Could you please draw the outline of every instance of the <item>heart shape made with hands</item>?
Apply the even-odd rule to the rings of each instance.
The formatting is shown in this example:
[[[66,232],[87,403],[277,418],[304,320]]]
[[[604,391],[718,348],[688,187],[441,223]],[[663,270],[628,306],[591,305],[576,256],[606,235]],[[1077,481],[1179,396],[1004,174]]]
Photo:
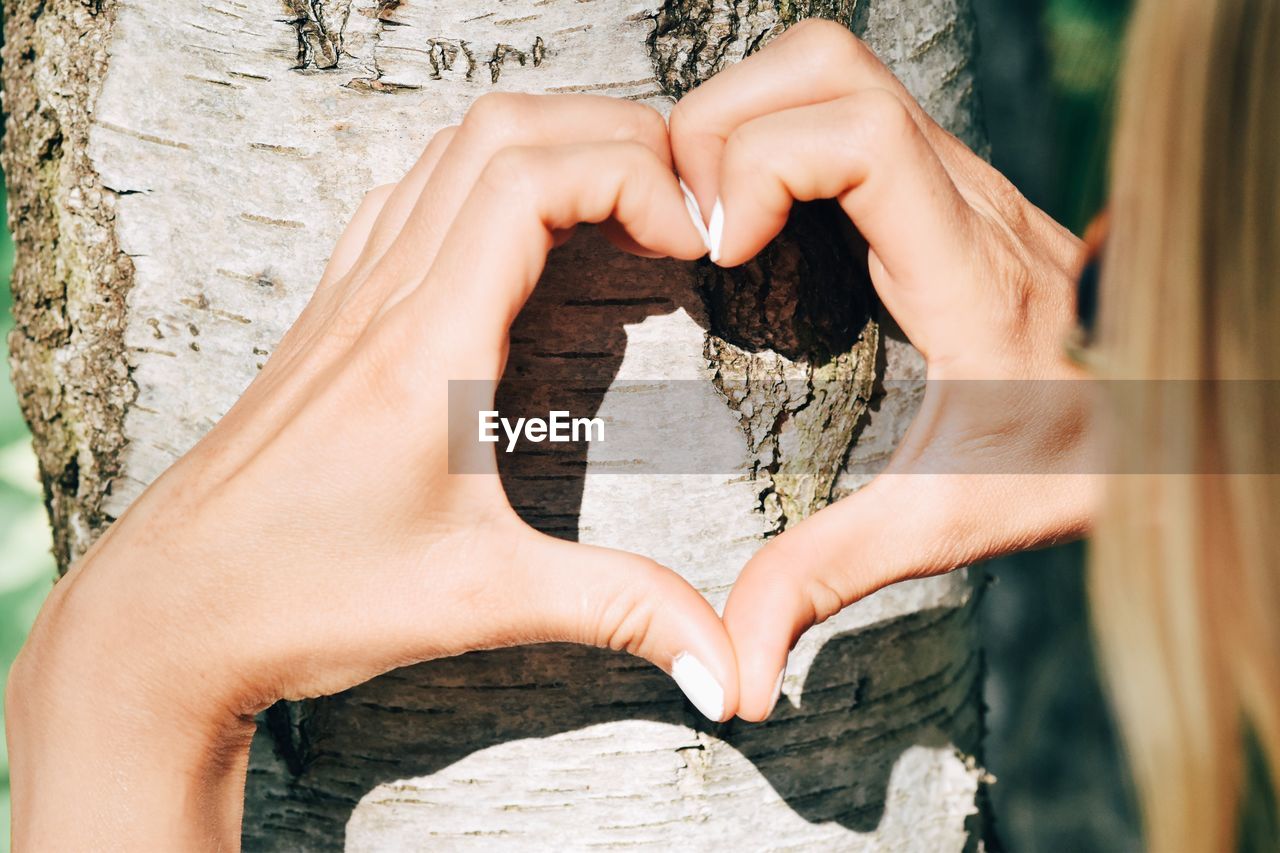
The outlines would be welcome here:
[[[793,342],[826,338],[820,362],[847,355],[841,384],[850,396],[824,395],[815,422],[830,418],[825,445],[804,451],[840,457],[848,447],[872,371],[874,330],[862,324],[873,311],[864,270],[889,313],[927,361],[929,380],[919,414],[883,474],[858,492],[823,509],[838,464],[813,458],[809,491],[784,510],[789,523],[745,564],[723,610],[740,678],[739,717],[763,720],[776,704],[788,651],[806,629],[894,581],[937,574],[1007,551],[1077,536],[1086,528],[1096,502],[1096,477],[1089,476],[1080,429],[1089,405],[1078,381],[1084,376],[1062,354],[1073,324],[1072,283],[1080,242],[1020,196],[1005,179],[929,118],[873,53],[840,26],[817,21],[793,28],[760,52],[691,91],[675,108],[665,129],[682,202],[708,257],[702,278],[713,331],[748,349],[771,350],[812,362]],[[779,234],[793,243],[791,260],[774,266],[794,272],[798,288],[761,291],[759,270],[740,266],[774,250]],[[638,254],[652,253],[653,236],[629,231],[610,219],[602,227],[613,242]],[[977,393],[956,393],[972,379],[992,380]],[[794,68],[804,69],[804,85],[797,83]]]
[[[244,753],[219,765],[243,769],[257,713],[277,701],[334,694],[402,665],[484,649],[558,641],[628,650],[669,672],[697,708],[712,720],[765,720],[778,700],[789,650],[805,630],[890,582],[942,573],[989,556],[1080,535],[1095,514],[1098,477],[1089,475],[1089,395],[1060,390],[1084,384],[1062,348],[1072,328],[1080,241],[1022,198],[1007,181],[932,120],[870,50],[837,24],[806,21],[684,96],[668,119],[635,102],[588,96],[485,95],[458,126],[439,132],[400,183],[371,192],[345,230],[309,303],[243,395],[201,441],[149,487],[54,587],[31,634],[26,666],[10,678],[27,684],[41,672],[141,704],[111,718],[110,738],[147,747],[129,760],[173,764],[177,755],[157,755],[153,709],[181,709],[182,730],[211,733],[209,741]],[[720,615],[681,575],[643,556],[560,539],[534,529],[512,509],[493,460],[484,477],[449,471],[449,380],[499,381],[504,375],[513,322],[536,287],[550,252],[585,222],[633,254],[693,261],[709,255],[711,320],[760,349],[775,350],[787,336],[764,321],[786,308],[806,330],[838,331],[825,347],[855,375],[871,358],[849,354],[875,336],[831,305],[857,305],[857,290],[825,283],[818,299],[782,299],[745,326],[713,315],[777,297],[726,273],[758,255],[783,231],[796,203],[827,200],[822,228],[797,227],[792,236],[814,244],[792,256],[809,262],[841,244],[821,269],[861,268],[841,260],[862,253],[880,303],[926,360],[929,382],[911,426],[882,473],[853,494],[821,509],[835,466],[823,464],[808,493],[775,488],[775,498],[797,502],[789,524],[747,560]],[[850,398],[829,397],[796,416],[811,417],[825,404],[849,422],[806,424],[806,436],[837,460],[847,447],[861,394],[856,382],[835,382]],[[120,762],[84,770],[105,717],[94,708],[94,726],[73,726],[64,766],[46,768],[48,780],[123,778]],[[130,665],[110,671],[80,650],[104,648]],[[995,399],[957,391],[977,378],[996,383]],[[128,833],[130,802],[99,803]],[[239,837],[237,807],[222,816],[228,847]],[[204,769],[211,751],[189,760]]]
[[[1079,532],[1092,512],[1092,490],[1077,477],[937,473],[939,458],[996,459],[1025,471],[1047,455],[1070,462],[1082,418],[1073,407],[963,405],[932,381],[915,420],[884,473],[854,494],[820,510],[866,397],[875,342],[861,256],[880,302],[927,361],[930,379],[1076,379],[1061,350],[1073,313],[1070,281],[1079,242],[1019,196],[1002,177],[932,121],[868,49],[837,24],[803,23],[683,97],[668,119],[634,101],[579,95],[485,95],[458,126],[438,132],[400,183],[371,192],[345,230],[309,303],[238,402],[191,451],[147,489],[55,590],[52,607],[88,609],[68,619],[153,663],[146,680],[242,717],[278,699],[330,695],[400,665],[488,648],[561,640],[631,651],[668,671],[709,718],[763,720],[776,703],[788,651],[806,629],[887,583],[950,570],[988,555]],[[512,509],[492,456],[485,477],[451,475],[448,415],[451,379],[496,383],[504,376],[513,323],[533,293],[550,254],[582,223],[596,223],[607,238],[637,255],[703,262],[712,324],[745,349],[803,353],[818,339],[835,382],[798,414],[811,445],[793,456],[823,474],[790,491],[771,473],[788,525],[746,562],[720,615],[682,576],[642,556],[573,542],[536,531]],[[125,612],[174,640],[159,657],[154,640],[96,615]],[[773,283],[796,282],[795,299],[734,270],[762,252]],[[791,255],[768,248],[795,210]],[[293,607],[298,588],[311,589],[315,608]],[[290,522],[263,530],[262,518],[280,518],[283,499]],[[211,646],[226,653],[206,663]]]
[[[849,353],[872,338],[858,321],[859,297],[861,254],[880,301],[928,362],[930,385],[916,420],[884,473],[857,493],[821,510],[835,466],[817,465],[826,475],[789,518],[793,521],[749,560],[729,595],[722,618],[733,652],[705,632],[691,652],[689,624],[714,632],[681,580],[683,629],[645,632],[661,650],[611,636],[606,644],[629,648],[668,668],[705,713],[763,720],[775,704],[788,651],[803,631],[888,583],[947,571],[996,553],[1078,534],[1093,511],[1093,483],[1078,475],[1080,400],[959,400],[945,382],[980,378],[1012,383],[1081,378],[1061,353],[1072,319],[1070,282],[1080,243],[1020,197],[1007,181],[933,121],[864,45],[837,25],[817,21],[793,28],[758,54],[720,73],[681,99],[667,121],[640,105],[583,96],[485,96],[423,161],[447,182],[478,173],[470,199],[459,210],[434,265],[443,280],[476,279],[518,285],[428,290],[430,309],[444,316],[497,316],[484,336],[464,322],[438,332],[443,342],[469,352],[472,366],[501,351],[480,374],[495,382],[502,373],[510,324],[527,300],[545,263],[545,249],[563,244],[579,222],[595,222],[606,237],[632,254],[693,260],[708,255],[708,308],[756,323],[720,323],[751,345],[778,351],[788,332],[766,321],[781,304],[798,324],[826,336],[827,358],[843,354],[830,331],[843,332]],[[823,285],[792,300],[733,272],[768,248],[794,215],[806,220],[788,233],[808,245],[795,253]],[[848,422],[828,431],[826,451],[844,453],[864,392],[852,381],[849,400],[830,400],[832,412],[854,413]],[[487,259],[494,232],[531,251]],[[991,476],[984,459],[1011,471],[1044,476]],[[847,361],[850,376],[871,363],[865,352]],[[1045,445],[1053,445],[1058,468],[1044,469]],[[806,68],[805,86],[780,69]],[[772,313],[750,302],[776,299]],[[1051,413],[1027,419],[1028,408]]]

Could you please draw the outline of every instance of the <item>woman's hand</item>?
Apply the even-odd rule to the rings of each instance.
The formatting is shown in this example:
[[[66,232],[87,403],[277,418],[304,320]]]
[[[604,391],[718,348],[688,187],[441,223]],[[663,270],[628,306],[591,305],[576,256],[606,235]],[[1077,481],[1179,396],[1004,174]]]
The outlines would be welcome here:
[[[8,694],[14,817],[19,849],[236,847],[252,715],[277,700],[331,694],[399,666],[476,649],[564,640],[628,650],[672,671],[704,714],[725,720],[737,710],[736,668],[731,644],[714,610],[683,578],[645,558],[554,539],[530,529],[510,508],[496,473],[452,476],[448,471],[448,379],[497,380],[503,372],[509,326],[536,283],[548,252],[582,222],[602,223],[618,244],[649,255],[693,259],[705,253],[672,170],[666,127],[658,113],[633,103],[602,98],[490,95],[477,102],[460,127],[440,132],[401,183],[372,192],[354,215],[309,305],[248,391],[202,441],[151,486],[54,589],[13,672]]]
[[[884,305],[927,361],[929,381],[923,405],[887,470],[865,488],[776,537],[748,563],[732,591],[723,614],[740,666],[740,717],[760,721],[772,710],[789,648],[806,629],[877,589],[898,580],[941,573],[979,559],[1081,534],[1092,514],[1094,478],[1084,476],[1088,411],[1083,384],[1054,381],[1081,378],[1063,356],[1072,321],[1079,241],[1019,195],[1005,179],[932,121],[869,50],[839,25],[812,20],[795,26],[760,53],[718,75],[681,100],[669,120],[676,167],[710,217],[711,257],[724,266],[746,262],[781,230],[794,199],[836,198],[868,242],[871,277]]]

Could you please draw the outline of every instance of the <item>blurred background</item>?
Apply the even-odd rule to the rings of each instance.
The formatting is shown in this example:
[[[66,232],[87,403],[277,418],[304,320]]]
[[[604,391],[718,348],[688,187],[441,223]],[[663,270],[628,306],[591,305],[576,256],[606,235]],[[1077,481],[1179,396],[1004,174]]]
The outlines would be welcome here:
[[[980,611],[986,667],[984,764],[999,781],[988,788],[995,839],[1009,853],[1141,850],[1133,795],[1099,680],[1085,601],[1084,544],[1078,544],[996,560],[986,566],[990,579]],[[979,73],[993,162],[1034,203],[1080,235],[1104,204],[1111,104],[1131,0],[974,0],[982,46]]]
[[[986,767],[999,779],[989,792],[997,842],[1008,852],[1139,850],[1132,799],[1098,681],[1083,599],[1083,547],[1077,545],[999,560],[988,566],[992,582],[984,595],[982,623],[988,658]],[[979,68],[994,162],[1032,201],[1080,234],[1104,198],[1109,106],[1130,0],[975,0],[983,50]],[[7,671],[53,578],[50,539],[30,439],[5,368],[0,377],[0,677]],[[0,339],[12,328],[9,276],[14,252],[7,228],[0,235]],[[9,815],[7,755],[0,742],[0,851],[7,851]]]
[[[7,344],[2,344],[5,355],[5,366],[0,384],[0,676],[7,678],[9,666],[22,643],[43,597],[50,587],[55,565],[50,554],[51,540],[29,434],[20,412],[14,390],[8,378]],[[7,227],[0,236],[0,335],[5,341],[12,326],[11,294],[8,286],[14,250]],[[8,763],[6,746],[0,742],[0,850],[8,851],[9,833]]]

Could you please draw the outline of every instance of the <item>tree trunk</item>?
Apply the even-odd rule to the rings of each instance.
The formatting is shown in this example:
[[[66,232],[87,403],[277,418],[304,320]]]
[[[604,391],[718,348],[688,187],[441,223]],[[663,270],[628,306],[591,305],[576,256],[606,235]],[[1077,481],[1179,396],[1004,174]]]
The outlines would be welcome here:
[[[60,564],[64,567],[234,402],[303,305],[343,224],[366,188],[399,177],[435,130],[456,121],[484,91],[593,92],[640,100],[666,111],[680,94],[804,16],[835,18],[868,40],[938,120],[971,144],[981,144],[971,63],[975,47],[968,0],[669,0],[659,9],[640,0],[44,0],[6,0],[4,159],[17,249],[13,370],[36,439]],[[455,849],[514,847],[676,846],[682,849],[961,849],[979,844],[980,657],[972,634],[973,581],[960,573],[883,590],[805,636],[792,655],[779,708],[767,725],[705,724],[659,671],[627,656],[559,646],[474,654],[404,669],[330,699],[271,709],[254,744],[244,829],[246,848]],[[532,524],[557,535],[639,551],[678,569],[719,606],[744,560],[769,536],[864,482],[900,437],[916,399],[875,380],[921,376],[920,357],[877,321],[863,261],[844,247],[839,219],[822,203],[800,208],[784,236],[755,262],[728,274],[710,266],[623,258],[588,231],[559,251],[515,330],[508,376],[578,380],[509,386],[512,397],[553,394],[570,409],[630,417],[622,385],[631,380],[683,380],[684,393],[720,412],[700,426],[738,457],[736,469],[617,475],[584,453],[568,476],[546,477],[546,463],[523,455],[502,472],[513,503]],[[786,382],[734,384],[767,376]]]

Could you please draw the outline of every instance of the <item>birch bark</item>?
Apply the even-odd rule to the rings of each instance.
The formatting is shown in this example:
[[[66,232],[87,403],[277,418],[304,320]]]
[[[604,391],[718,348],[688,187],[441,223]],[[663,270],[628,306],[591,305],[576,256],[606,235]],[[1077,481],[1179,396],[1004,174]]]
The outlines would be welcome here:
[[[4,159],[17,256],[13,372],[36,442],[63,568],[234,402],[305,302],[334,240],[366,188],[399,177],[435,130],[457,121],[474,98],[487,91],[596,92],[640,100],[666,111],[680,94],[805,16],[833,17],[866,39],[944,126],[980,147],[969,0],[539,0],[6,0]],[[883,590],[807,635],[792,655],[779,709],[766,725],[706,725],[659,672],[626,657],[562,646],[482,653],[401,670],[337,697],[268,711],[254,746],[243,835],[247,849],[434,849],[656,847],[715,849],[956,850],[979,845],[980,656],[973,637],[974,582],[963,573]],[[920,357],[878,321],[857,257],[836,249],[834,220],[819,206],[800,211],[783,240],[742,271],[624,258],[587,233],[559,252],[514,333],[510,375],[606,380],[572,402],[617,419],[634,416],[618,387],[630,380],[683,381],[705,405],[707,439],[738,454],[733,472],[616,475],[591,458],[552,484],[537,459],[520,458],[504,473],[513,502],[534,525],[559,535],[635,550],[679,569],[717,605],[760,541],[865,481],[901,436],[915,400],[875,381],[921,375]],[[726,391],[742,377],[785,379],[743,398]]]

